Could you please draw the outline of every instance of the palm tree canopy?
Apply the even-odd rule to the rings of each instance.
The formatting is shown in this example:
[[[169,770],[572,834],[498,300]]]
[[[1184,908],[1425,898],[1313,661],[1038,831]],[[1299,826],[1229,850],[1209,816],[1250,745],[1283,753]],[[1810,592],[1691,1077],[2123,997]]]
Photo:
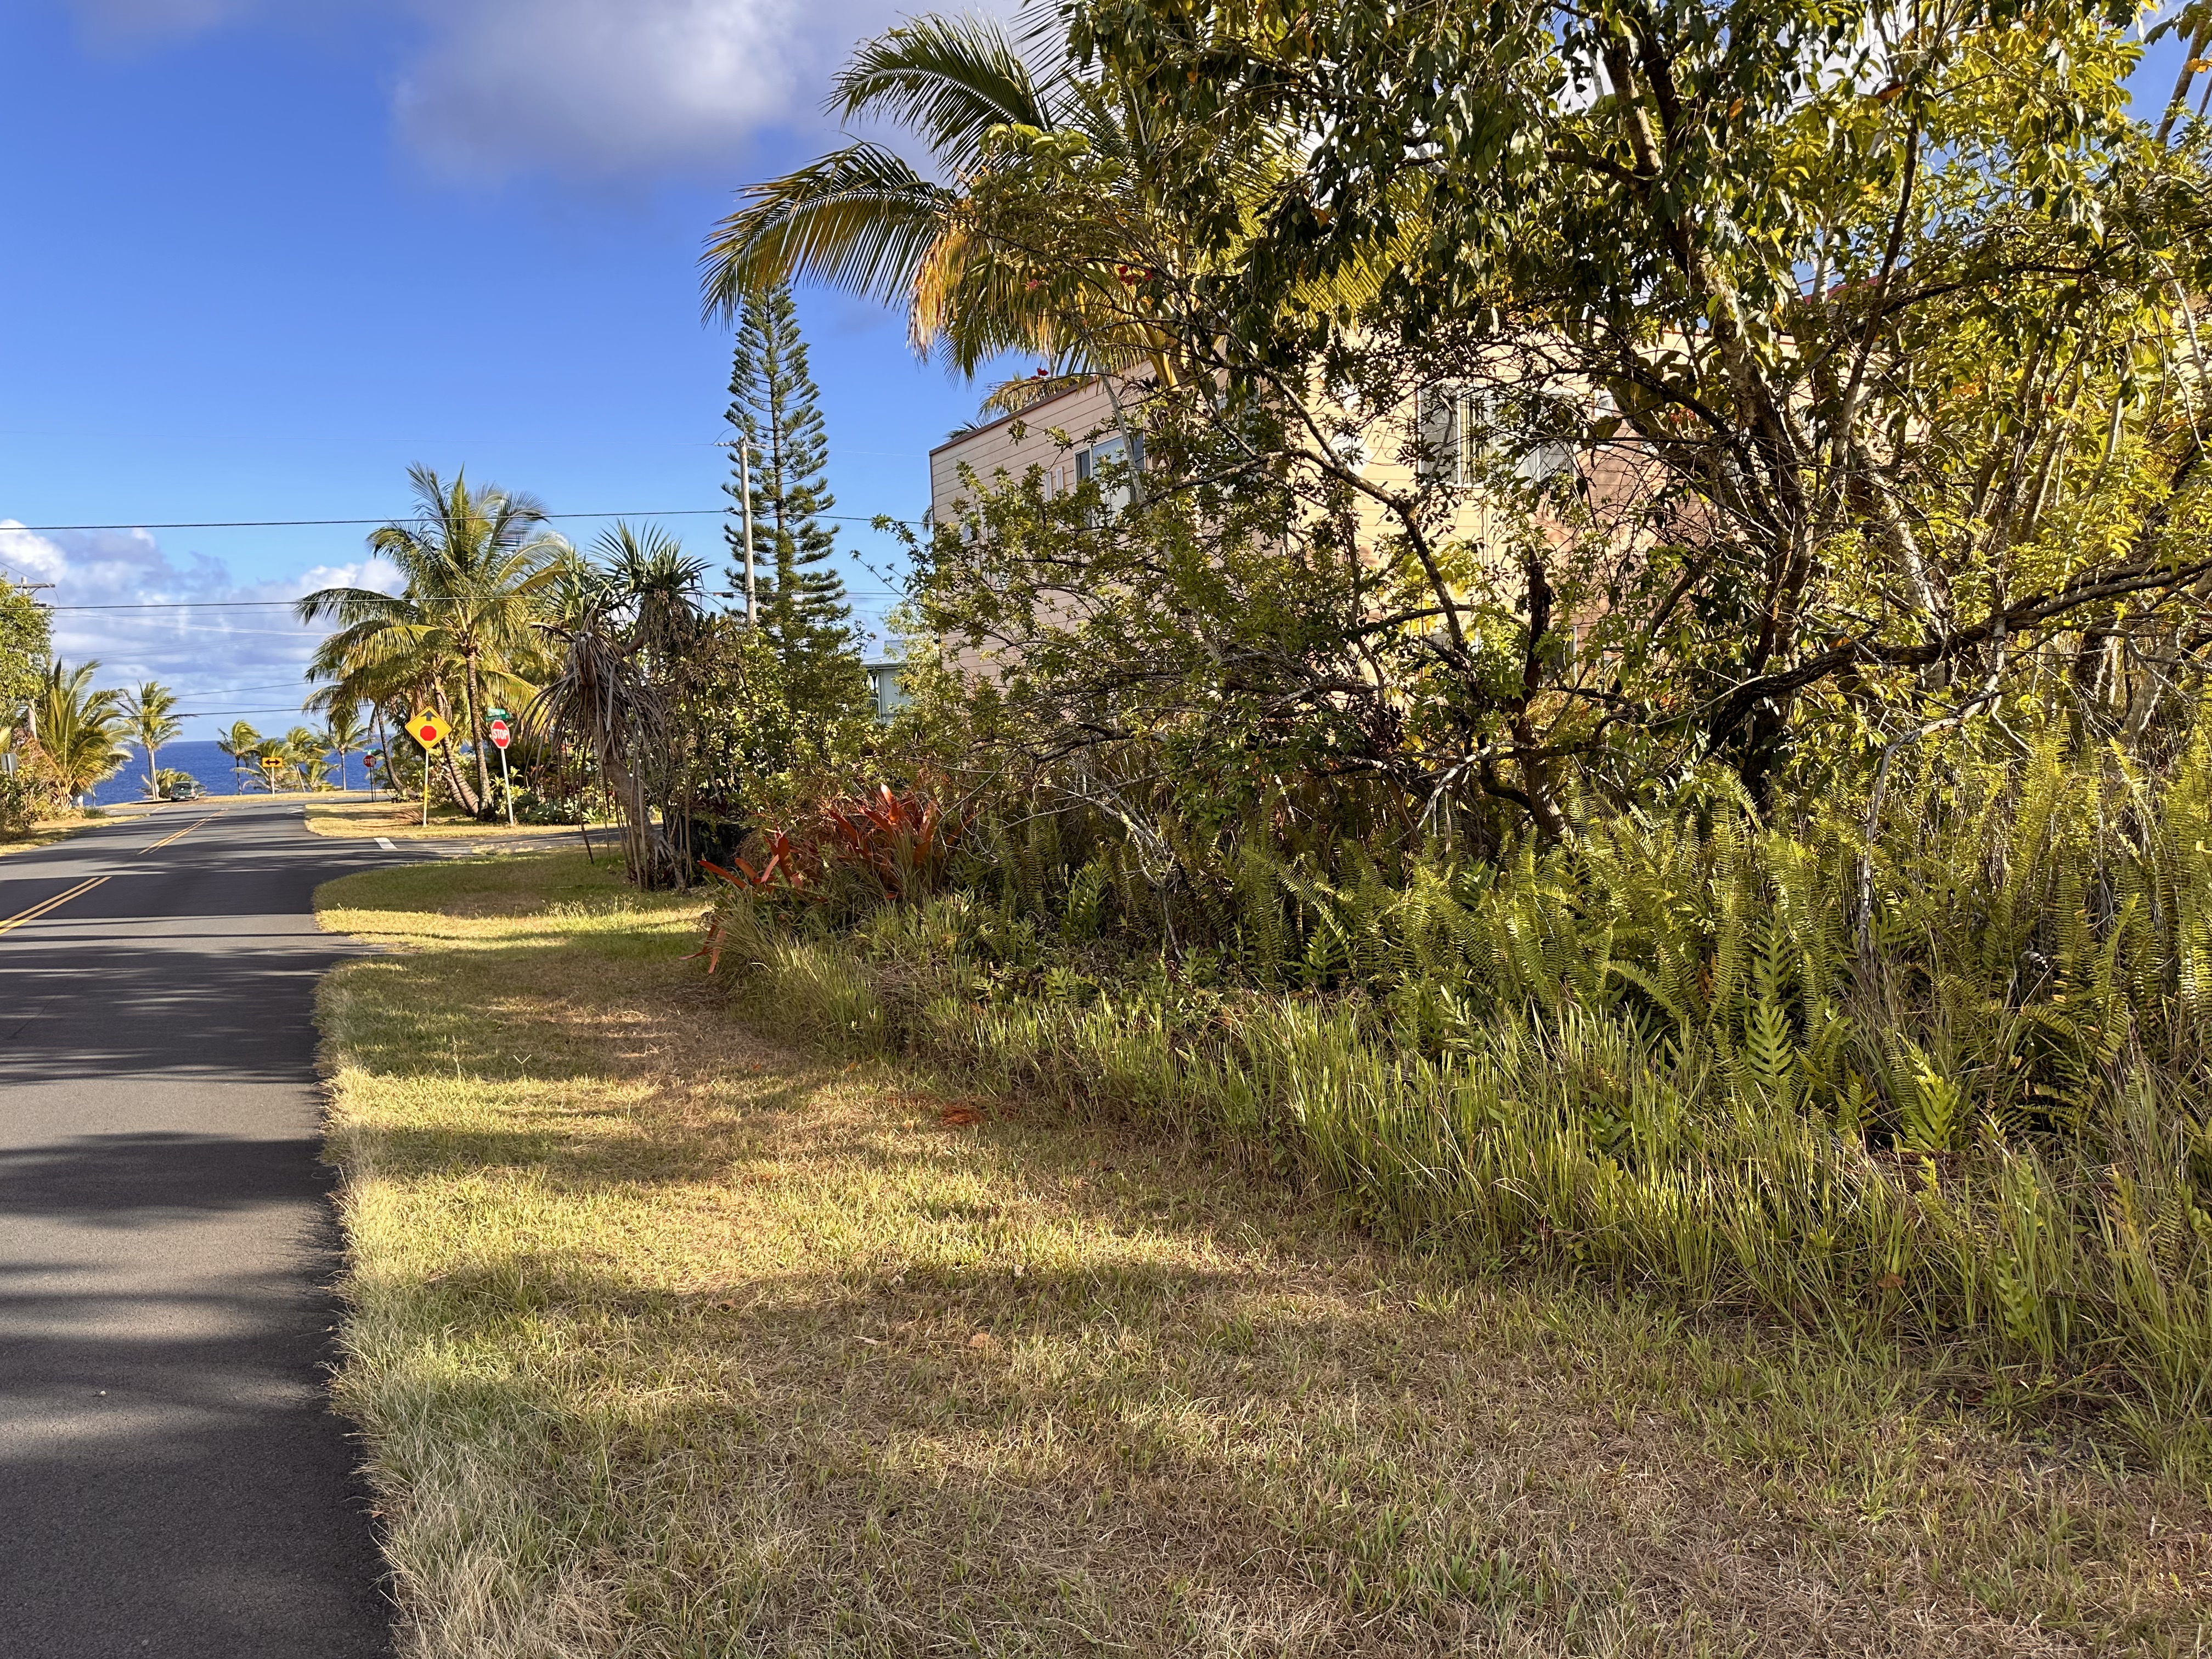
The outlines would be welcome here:
[[[180,723],[171,716],[179,700],[174,692],[157,681],[147,680],[134,690],[128,690],[119,694],[119,707],[131,736],[151,749],[172,740],[182,728]]]
[[[52,663],[30,711],[36,747],[58,785],[69,795],[78,795],[115,774],[129,758],[124,718],[115,690],[93,689],[90,680],[100,666],[96,661],[86,661],[71,672],[59,659]]]
[[[361,699],[341,696],[337,687],[329,687],[315,694],[307,703],[311,711],[323,713],[325,723],[324,739],[329,750],[343,754],[359,749],[368,738],[368,726],[361,713]]]
[[[1199,255],[1159,204],[1175,181],[1202,179],[1218,197],[1210,211],[1255,232],[1276,206],[1301,143],[1293,112],[1265,142],[1163,122],[1145,89],[1114,84],[1073,64],[1060,18],[1042,15],[1016,34],[994,17],[969,15],[915,18],[858,47],[836,80],[828,108],[841,118],[886,120],[915,135],[927,149],[933,179],[879,143],[855,142],[789,173],[741,190],[737,208],[716,227],[702,257],[703,302],[711,317],[787,279],[805,278],[881,301],[905,300],[914,347],[970,376],[1002,351],[1036,352],[1060,374],[1145,372],[1162,386],[1212,374],[1200,342],[1176,340],[1158,307],[1183,283],[1235,266],[1235,253]],[[1390,247],[1312,282],[1304,299],[1330,309],[1358,303],[1376,293],[1397,251]],[[1411,219],[1402,233],[1409,242],[1422,233]],[[1024,395],[1006,388],[1006,407]]]
[[[708,313],[726,316],[746,294],[763,294],[780,281],[805,277],[884,301],[904,296],[916,350],[943,349],[956,368],[969,373],[996,351],[1032,347],[1060,356],[1071,349],[1060,309],[1042,300],[1032,272],[1010,282],[994,238],[977,235],[975,181],[1006,164],[1005,135],[1022,133],[1121,157],[1130,150],[1125,116],[1091,84],[1068,73],[1057,33],[1040,33],[1031,40],[1032,55],[1053,67],[1036,69],[998,19],[967,15],[919,17],[860,46],[836,80],[830,110],[845,119],[885,119],[917,133],[947,184],[931,181],[886,147],[865,141],[847,146],[787,175],[742,190],[738,209],[720,223],[702,258]],[[1092,298],[1126,310],[1119,283],[1109,281]],[[1084,283],[1110,275],[1110,258],[1076,275]],[[1073,347],[1098,368],[1106,354],[1077,342]]]
[[[479,686],[498,700],[520,704],[530,699],[547,667],[534,625],[554,599],[573,554],[565,540],[546,528],[544,508],[532,497],[489,486],[471,489],[460,472],[447,483],[434,470],[418,465],[409,471],[416,507],[411,520],[383,526],[368,538],[370,547],[397,567],[404,580],[399,594],[361,587],[325,588],[298,601],[301,621],[337,623],[309,665],[309,678],[331,683],[310,701],[333,709],[341,703],[392,705],[445,691],[451,701],[468,707]]]

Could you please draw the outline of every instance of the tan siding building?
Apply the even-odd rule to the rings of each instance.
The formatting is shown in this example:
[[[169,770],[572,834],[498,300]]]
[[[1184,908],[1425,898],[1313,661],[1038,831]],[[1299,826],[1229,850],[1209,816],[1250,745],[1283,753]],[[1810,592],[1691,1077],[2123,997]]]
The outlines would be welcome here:
[[[1046,398],[1019,412],[959,433],[930,453],[932,522],[955,523],[965,515],[975,489],[963,479],[969,472],[985,490],[1019,483],[1032,465],[1041,469],[1048,495],[1063,493],[1087,477],[1091,463],[1125,459],[1113,402],[1103,380],[1094,379]],[[1409,409],[1371,422],[1366,434],[1361,474],[1383,487],[1404,489],[1413,483],[1406,457],[1413,412]],[[1450,522],[1434,532],[1437,541],[1487,541],[1493,532],[1492,515],[1472,489],[1462,489]],[[1433,447],[1456,479],[1466,471],[1456,446],[1462,427],[1455,409]],[[1381,534],[1387,526],[1383,510],[1368,501],[1360,509],[1364,533]]]

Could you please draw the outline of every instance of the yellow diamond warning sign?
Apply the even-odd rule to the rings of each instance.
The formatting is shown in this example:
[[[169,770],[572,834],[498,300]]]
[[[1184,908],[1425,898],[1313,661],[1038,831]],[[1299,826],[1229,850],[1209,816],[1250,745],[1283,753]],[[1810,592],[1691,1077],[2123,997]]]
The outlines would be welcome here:
[[[427,750],[434,748],[447,738],[450,730],[447,721],[433,710],[425,709],[417,713],[409,722],[409,731],[421,746]]]

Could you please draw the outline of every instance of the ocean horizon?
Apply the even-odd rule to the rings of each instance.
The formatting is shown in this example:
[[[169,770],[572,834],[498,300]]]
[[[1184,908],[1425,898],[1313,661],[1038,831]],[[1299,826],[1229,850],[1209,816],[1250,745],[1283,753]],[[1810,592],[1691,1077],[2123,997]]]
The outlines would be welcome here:
[[[157,761],[161,769],[182,771],[196,778],[210,794],[233,794],[248,787],[259,793],[261,786],[258,773],[243,777],[214,740],[177,741],[161,746]],[[94,805],[112,805],[146,799],[147,757],[143,750],[134,744],[132,757],[119,772],[95,787],[92,793]],[[352,790],[368,787],[364,757],[357,752],[347,756],[345,787]],[[331,781],[337,782],[335,762]]]

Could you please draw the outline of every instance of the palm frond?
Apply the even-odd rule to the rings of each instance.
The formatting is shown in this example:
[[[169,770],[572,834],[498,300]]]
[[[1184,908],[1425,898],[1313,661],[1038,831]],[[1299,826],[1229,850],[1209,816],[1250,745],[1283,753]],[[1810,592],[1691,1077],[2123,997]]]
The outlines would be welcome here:
[[[1049,398],[1086,383],[1097,377],[1085,368],[1076,372],[1047,373],[1010,380],[995,387],[984,399],[981,407],[985,412],[1003,415],[1018,413]]]
[[[747,295],[764,294],[783,281],[803,277],[885,302],[906,297],[932,242],[939,235],[957,198],[953,192],[924,179],[903,159],[880,145],[861,142],[842,149],[787,175],[744,189],[739,209],[721,221],[702,257],[705,313],[727,318]]]
[[[828,109],[842,119],[881,118],[918,132],[948,171],[964,172],[975,167],[988,132],[1000,125],[1024,125],[1050,131],[1056,119],[1048,95],[1057,76],[1039,76],[998,19],[979,15],[930,15],[913,20],[860,45],[835,79]]]

